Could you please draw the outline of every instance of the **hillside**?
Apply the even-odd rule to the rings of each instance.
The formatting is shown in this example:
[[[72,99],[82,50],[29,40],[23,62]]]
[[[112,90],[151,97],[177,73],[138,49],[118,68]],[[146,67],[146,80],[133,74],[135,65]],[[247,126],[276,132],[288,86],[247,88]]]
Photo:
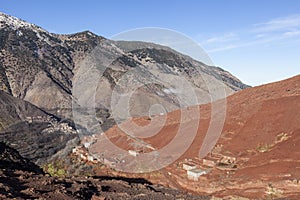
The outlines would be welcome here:
[[[71,123],[63,120],[38,108],[30,103],[12,96],[0,90],[0,141],[4,141],[11,146],[15,147],[21,154],[23,156],[30,159],[35,162],[41,164],[45,164],[54,155],[67,147],[67,143],[72,140],[76,141],[78,136],[77,133]]]
[[[30,118],[37,118],[38,116],[46,118],[49,117],[49,121],[52,117],[54,121],[56,119],[45,112],[33,105],[28,102],[21,100],[10,95],[5,92],[1,91],[0,92],[0,108],[1,112],[0,117],[0,131],[1,131],[7,128],[11,125],[18,122],[27,120]]]
[[[178,110],[152,119],[144,118],[134,118],[134,122],[142,127],[147,125],[153,120],[159,121],[167,118],[161,129],[157,129],[154,123],[146,132],[140,133],[140,140],[130,136],[130,132],[126,133],[116,126],[107,131],[106,135],[114,145],[126,150],[131,149],[137,149],[138,143],[150,146],[160,153],[163,148],[174,141],[174,137],[189,138],[188,134],[192,134],[191,124],[199,123],[199,127],[195,137],[185,153],[172,164],[163,170],[170,172],[170,175],[166,174],[159,180],[161,184],[169,184],[191,191],[219,196],[241,196],[249,198],[272,198],[287,197],[291,199],[299,199],[300,164],[299,160],[300,154],[299,148],[300,115],[299,111],[300,107],[300,75],[286,80],[243,90],[227,98],[226,117],[220,137],[215,138],[211,134],[203,145],[203,142],[211,121],[211,104],[190,108],[190,110],[200,111],[200,121],[182,119],[182,111]],[[203,170],[209,170],[209,173],[200,177],[199,181],[191,181],[187,179],[186,171],[182,169],[182,163],[194,163]],[[98,140],[89,150],[96,155],[100,152],[104,152],[100,145],[108,146],[100,135]],[[204,155],[204,146],[209,147],[216,143],[215,147],[204,158],[209,165],[203,163],[203,159],[199,155]],[[169,159],[176,151],[169,151],[165,158],[161,157],[158,161]],[[180,136],[178,130],[180,124],[184,128],[184,135]],[[154,167],[157,163],[147,162],[149,168]],[[118,152],[115,146],[110,155]],[[157,133],[148,137],[149,132]],[[155,180],[150,176],[146,176],[151,180]]]

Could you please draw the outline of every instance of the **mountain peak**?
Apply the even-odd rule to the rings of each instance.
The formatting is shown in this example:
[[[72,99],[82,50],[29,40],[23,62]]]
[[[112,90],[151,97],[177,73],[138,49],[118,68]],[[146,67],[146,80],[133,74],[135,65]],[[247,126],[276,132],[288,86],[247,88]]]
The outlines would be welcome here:
[[[22,28],[30,28],[37,31],[48,32],[43,29],[33,24],[27,22],[23,20],[16,17],[11,16],[4,13],[0,12],[0,29],[7,27],[12,29],[15,30]]]

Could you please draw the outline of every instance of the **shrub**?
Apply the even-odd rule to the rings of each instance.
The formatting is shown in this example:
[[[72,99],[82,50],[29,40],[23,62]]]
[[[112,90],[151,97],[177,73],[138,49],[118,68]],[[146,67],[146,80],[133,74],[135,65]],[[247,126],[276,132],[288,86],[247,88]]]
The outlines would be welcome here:
[[[282,196],[283,192],[282,190],[277,189],[272,186],[272,184],[269,184],[267,188],[265,194],[266,192],[267,199],[273,200],[274,199],[280,198]]]
[[[257,148],[258,153],[259,152],[263,152],[261,153],[269,151],[271,147],[269,144],[259,144]]]
[[[50,176],[57,177],[65,177],[67,175],[66,171],[62,166],[60,163],[50,163],[43,167],[43,168],[45,172],[50,174]]]

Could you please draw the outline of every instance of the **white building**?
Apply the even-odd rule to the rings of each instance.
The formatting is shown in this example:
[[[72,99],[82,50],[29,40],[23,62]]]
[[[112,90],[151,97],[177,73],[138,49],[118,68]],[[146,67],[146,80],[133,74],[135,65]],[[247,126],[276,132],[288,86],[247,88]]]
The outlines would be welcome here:
[[[94,161],[94,157],[90,155],[88,155],[87,158],[87,160],[93,162]]]
[[[200,169],[192,169],[187,171],[188,178],[189,180],[198,181],[199,177],[202,175],[206,174],[208,173],[204,170]]]
[[[87,160],[87,156],[86,155],[81,153],[80,156],[81,159],[83,160]]]
[[[77,152],[77,148],[73,148],[72,151],[72,153],[76,153]]]
[[[128,150],[128,153],[133,156],[136,157],[139,153],[136,151],[132,150]]]
[[[84,147],[88,149],[90,147],[91,143],[92,142],[85,142],[83,145]]]
[[[90,155],[88,155],[87,158],[87,160],[91,162],[96,163],[98,162],[97,159]]]
[[[189,170],[196,169],[197,166],[193,164],[188,163],[184,163],[183,166],[184,171],[185,170]]]

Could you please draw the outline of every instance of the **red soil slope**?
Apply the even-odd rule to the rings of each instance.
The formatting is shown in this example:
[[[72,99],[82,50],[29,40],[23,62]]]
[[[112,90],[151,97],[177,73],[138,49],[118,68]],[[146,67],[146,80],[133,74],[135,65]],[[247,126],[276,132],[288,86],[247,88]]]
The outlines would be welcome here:
[[[188,181],[186,177],[185,171],[180,169],[179,163],[185,159],[198,157],[200,149],[203,144],[203,139],[208,129],[211,118],[211,105],[204,105],[197,107],[189,108],[197,111],[200,107],[200,120],[198,121],[191,116],[185,119],[180,118],[182,111],[178,110],[167,114],[167,118],[163,128],[155,135],[142,140],[152,145],[156,149],[161,149],[172,141],[176,135],[180,124],[199,123],[199,127],[197,133],[193,142],[181,157],[173,164],[163,169],[172,172],[172,177],[166,176],[166,180],[161,180],[161,183],[167,183],[169,179],[175,180],[184,188],[188,190],[200,193],[208,193],[218,196],[223,196],[236,195],[251,198],[263,198],[288,197],[292,199],[298,199],[300,196],[300,140],[300,75],[286,80],[257,87],[246,89],[227,98],[225,123],[220,137],[217,142],[220,154],[233,156],[237,158],[237,170],[219,170],[215,168],[208,174],[201,177],[200,182]],[[128,136],[116,126],[106,132],[106,134],[115,144],[124,149],[132,149],[129,143]],[[133,119],[136,124],[144,126],[151,122],[147,117],[141,118]],[[189,129],[187,128],[184,133],[189,135]],[[184,141],[184,135],[181,141]],[[150,120],[158,120],[154,118]]]

